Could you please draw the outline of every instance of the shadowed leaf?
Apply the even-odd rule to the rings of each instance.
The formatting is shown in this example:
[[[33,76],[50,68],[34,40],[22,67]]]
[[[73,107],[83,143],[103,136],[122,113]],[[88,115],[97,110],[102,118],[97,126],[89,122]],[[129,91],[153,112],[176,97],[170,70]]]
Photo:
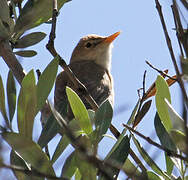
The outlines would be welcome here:
[[[50,62],[43,72],[40,76],[39,80],[37,84],[37,111],[41,110],[41,109],[44,105],[52,88],[54,84],[54,83],[57,73],[59,61],[58,62],[58,57],[55,58]]]
[[[19,51],[13,52],[17,55],[23,57],[32,57],[38,54],[37,53],[37,52],[33,50],[22,50],[24,51]]]
[[[19,39],[18,40],[15,45],[14,47],[17,48],[24,48],[34,45],[38,43],[46,37],[46,34],[42,32],[34,32],[29,34],[28,34]]]
[[[25,136],[17,133],[7,132],[6,132],[2,134],[2,136],[13,149],[24,159],[27,163],[32,165],[32,167],[41,172],[46,174],[55,175],[55,173],[51,164],[46,154],[41,150],[40,146],[30,139],[29,139]]]
[[[135,119],[133,126],[133,128],[137,126],[145,115],[149,110],[150,109],[152,100],[150,100],[145,103],[144,104],[141,109],[136,116]]]
[[[14,116],[16,103],[16,91],[15,82],[12,71],[9,71],[7,81],[7,95],[9,110],[9,118],[11,122],[13,117]]]
[[[17,111],[17,115],[18,127],[20,134],[21,134],[26,137],[31,138],[32,138],[33,125],[35,116],[36,114],[36,107],[37,103],[36,94],[36,89],[34,72],[32,69],[24,78],[22,81],[21,87],[18,99]]]

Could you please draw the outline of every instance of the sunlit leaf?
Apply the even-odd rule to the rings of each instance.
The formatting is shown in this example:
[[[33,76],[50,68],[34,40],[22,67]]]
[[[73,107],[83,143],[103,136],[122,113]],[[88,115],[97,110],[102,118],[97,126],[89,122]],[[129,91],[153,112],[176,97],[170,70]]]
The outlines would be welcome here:
[[[17,55],[23,57],[32,57],[38,54],[37,53],[37,52],[33,50],[22,50],[24,51],[19,51],[13,52]]]
[[[15,44],[14,47],[17,48],[24,48],[34,45],[38,43],[46,37],[46,34],[42,32],[34,32],[29,34],[28,34],[19,39],[18,40]]]
[[[159,176],[153,172],[151,171],[147,171],[148,179],[151,180],[162,180],[165,179]]]
[[[2,136],[13,149],[24,159],[27,163],[32,165],[32,167],[41,172],[46,174],[55,175],[55,173],[51,164],[46,154],[41,150],[40,146],[30,139],[23,135],[16,133],[8,132],[6,132],[2,134]]]
[[[67,87],[66,86],[66,91],[71,108],[75,117],[79,122],[79,124],[81,128],[86,134],[90,134],[92,131],[92,126],[87,110],[85,106],[79,97],[71,88]]]
[[[159,76],[158,75],[156,82],[156,84],[157,92],[155,97],[157,110],[160,118],[163,124],[167,131],[169,131],[172,127],[172,122],[171,122],[167,106],[166,107],[165,99],[167,99],[171,104],[171,99],[169,90],[168,85],[164,79],[163,77]]]
[[[165,102],[167,106],[170,117],[172,123],[173,129],[175,129],[179,130],[183,132],[185,132],[184,127],[184,121],[181,117],[175,110],[172,106],[168,101],[169,100],[165,99]]]
[[[15,82],[12,71],[9,71],[7,81],[7,97],[9,109],[9,118],[11,122],[13,117],[14,116],[16,103],[16,91]]]
[[[36,107],[37,103],[36,94],[36,89],[34,72],[32,69],[24,78],[22,81],[21,87],[18,99],[17,111],[17,115],[18,127],[20,134],[21,134],[26,137],[31,138],[32,138],[33,124],[36,113]]]
[[[40,76],[39,80],[37,84],[37,111],[41,110],[42,106],[43,107],[54,84],[55,79],[57,74],[58,64],[59,64],[58,57],[55,58],[50,62],[43,72]]]

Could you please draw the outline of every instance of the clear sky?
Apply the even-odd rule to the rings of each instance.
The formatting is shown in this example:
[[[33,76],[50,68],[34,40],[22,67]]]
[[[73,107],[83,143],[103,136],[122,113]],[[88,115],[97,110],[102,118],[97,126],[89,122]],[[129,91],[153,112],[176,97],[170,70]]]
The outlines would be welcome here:
[[[174,75],[175,73],[165,40],[159,17],[156,9],[154,0],[131,1],[131,0],[126,1],[122,0],[117,1],[107,0],[97,0],[93,1],[83,0],[73,0],[62,7],[58,18],[55,45],[58,52],[68,63],[73,49],[81,37],[88,34],[109,35],[120,30],[123,32],[120,35],[114,42],[112,61],[112,74],[114,79],[115,97],[115,115],[113,119],[113,123],[120,132],[123,128],[121,123],[126,123],[138,99],[137,90],[142,87],[142,83],[144,71],[147,70],[146,83],[146,87],[149,87],[157,77],[157,73],[149,67],[145,62],[147,60],[157,67],[162,70],[169,69],[169,74]],[[51,61],[52,57],[45,48],[48,38],[47,36],[41,43],[29,48],[37,51],[38,55],[32,58],[19,59],[27,73],[32,67],[34,70],[39,69],[43,71],[47,64]],[[177,59],[179,55],[178,45],[176,41],[176,35],[173,29],[174,25],[171,7],[171,0],[161,0],[160,2],[163,8],[164,14],[168,29],[173,45]],[[152,106],[149,112],[138,126],[137,130],[157,141],[158,140],[155,134],[154,123],[155,109],[155,100],[153,97]],[[172,104],[178,112],[181,112],[180,102],[181,98],[179,88],[177,84],[171,87]],[[140,141],[152,157],[154,153],[158,164],[164,171],[165,165],[161,155],[162,151],[158,151],[156,156],[156,149],[147,145],[144,141]],[[114,142],[112,139],[104,138],[99,149],[99,153],[100,157],[104,157],[110,149]],[[0,74],[3,78],[5,84],[5,78],[7,77],[8,69],[5,63],[0,58]],[[45,24],[30,31],[42,31],[49,34],[51,25]],[[35,140],[40,134],[39,118],[35,119]],[[70,152],[70,149],[60,157],[55,165],[56,169]],[[57,141],[57,137],[51,144],[51,153],[54,145]],[[53,100],[53,92],[48,99]],[[12,173],[8,175],[12,178]],[[119,179],[123,178],[122,174]],[[57,172],[60,173],[61,169]],[[121,112],[117,111],[121,109]]]

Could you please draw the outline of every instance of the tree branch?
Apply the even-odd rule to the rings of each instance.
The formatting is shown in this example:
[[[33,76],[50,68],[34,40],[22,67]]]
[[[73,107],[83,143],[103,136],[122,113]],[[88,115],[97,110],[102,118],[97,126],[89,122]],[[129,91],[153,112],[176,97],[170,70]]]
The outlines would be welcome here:
[[[6,40],[1,40],[0,38],[0,54],[4,60],[5,62],[11,70],[19,83],[21,84],[22,81],[25,75],[25,73],[22,66],[21,65],[18,61],[14,53],[13,52],[11,47],[8,41]]]

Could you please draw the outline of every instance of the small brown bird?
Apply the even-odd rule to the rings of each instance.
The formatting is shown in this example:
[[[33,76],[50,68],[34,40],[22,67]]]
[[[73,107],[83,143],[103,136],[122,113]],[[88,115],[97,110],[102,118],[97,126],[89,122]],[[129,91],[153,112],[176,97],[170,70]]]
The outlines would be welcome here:
[[[113,40],[121,33],[117,32],[107,37],[95,35],[93,34],[82,37],[74,50],[71,57],[69,66],[78,79],[84,84],[90,94],[94,99],[99,106],[107,99],[113,104],[114,99],[113,80],[110,72],[111,68],[112,44]],[[56,80],[55,88],[54,103],[56,108],[62,101],[67,100],[66,92],[65,90],[66,86],[70,87],[70,88],[74,89],[72,82],[69,79],[66,72],[62,71],[58,76]],[[79,97],[81,98],[87,109],[91,108],[89,104],[86,101],[83,95],[80,92]]]

